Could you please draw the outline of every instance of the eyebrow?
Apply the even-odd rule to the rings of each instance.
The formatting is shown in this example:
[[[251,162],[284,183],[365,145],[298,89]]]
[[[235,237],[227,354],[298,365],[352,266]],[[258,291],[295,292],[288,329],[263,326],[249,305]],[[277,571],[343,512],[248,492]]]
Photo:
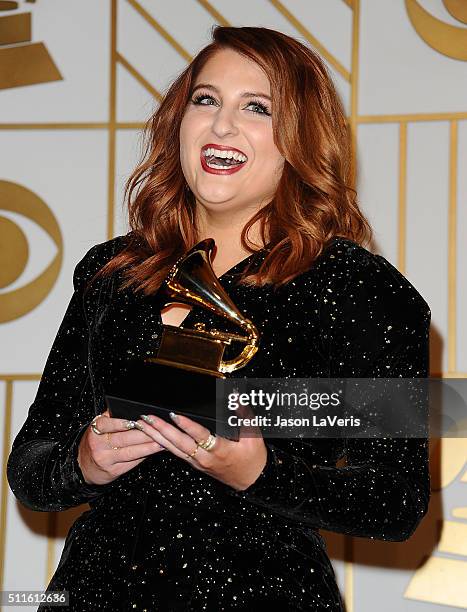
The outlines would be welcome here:
[[[259,92],[249,92],[245,91],[240,94],[242,98],[249,97],[261,97],[271,101],[271,97],[265,93]],[[219,93],[219,89],[215,86],[211,84],[205,83],[199,83],[193,88],[192,93],[193,93],[198,89],[202,88],[209,89],[213,90]]]

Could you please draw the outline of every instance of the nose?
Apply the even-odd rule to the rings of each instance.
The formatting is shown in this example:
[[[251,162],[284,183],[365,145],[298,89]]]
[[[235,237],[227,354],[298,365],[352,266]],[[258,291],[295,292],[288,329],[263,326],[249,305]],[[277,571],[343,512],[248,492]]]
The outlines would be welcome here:
[[[214,116],[213,121],[212,129],[214,133],[220,137],[224,136],[228,134],[236,134],[238,130],[235,111],[228,108],[224,106],[217,111]]]

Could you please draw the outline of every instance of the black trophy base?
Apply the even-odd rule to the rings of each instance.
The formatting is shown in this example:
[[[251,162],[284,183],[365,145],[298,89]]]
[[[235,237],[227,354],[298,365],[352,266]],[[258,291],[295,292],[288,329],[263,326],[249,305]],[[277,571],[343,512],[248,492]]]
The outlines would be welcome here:
[[[216,411],[216,377],[211,375],[186,370],[157,363],[141,361],[132,361],[125,375],[117,382],[105,389],[105,401],[112,417],[134,420],[141,419],[140,414],[154,414],[175,426],[175,422],[169,416],[170,412],[182,414],[204,426],[212,432],[216,433],[218,422]],[[221,427],[223,436],[233,440],[239,440],[239,427],[229,425],[223,420]]]

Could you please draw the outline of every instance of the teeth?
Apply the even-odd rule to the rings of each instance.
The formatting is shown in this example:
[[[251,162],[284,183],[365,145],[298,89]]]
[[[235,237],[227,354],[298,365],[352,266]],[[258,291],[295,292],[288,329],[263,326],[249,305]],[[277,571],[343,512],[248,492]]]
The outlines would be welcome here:
[[[219,165],[208,162],[206,162],[208,167],[215,169],[231,169],[233,166],[232,165],[224,166]]]
[[[227,151],[223,151],[212,148],[208,148],[203,151],[204,157],[209,157],[213,155],[217,157],[224,158],[232,158],[237,161],[244,162],[248,159],[246,156],[242,154],[231,150]]]

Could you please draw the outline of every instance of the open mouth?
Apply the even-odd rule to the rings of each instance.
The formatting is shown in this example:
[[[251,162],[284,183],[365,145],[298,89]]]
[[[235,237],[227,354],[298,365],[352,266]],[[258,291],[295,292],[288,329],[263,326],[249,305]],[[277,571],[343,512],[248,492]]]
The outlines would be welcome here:
[[[247,156],[237,151],[231,150],[226,150],[222,151],[211,147],[209,147],[202,150],[201,153],[203,159],[207,167],[216,170],[229,170],[235,167],[239,167],[246,163],[247,160]]]

